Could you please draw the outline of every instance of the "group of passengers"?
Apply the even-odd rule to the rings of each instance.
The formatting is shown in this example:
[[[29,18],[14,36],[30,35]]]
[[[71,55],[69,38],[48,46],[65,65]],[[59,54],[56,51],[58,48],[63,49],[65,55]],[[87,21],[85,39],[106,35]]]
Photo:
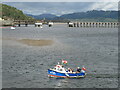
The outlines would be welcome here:
[[[75,72],[73,69],[69,68],[66,70],[65,69],[66,72],[71,73],[80,73],[81,72],[81,68],[79,67],[78,66]],[[62,68],[57,68],[61,71],[65,71],[62,69],[64,69],[64,66],[62,65],[57,65],[57,67],[61,67]],[[56,66],[54,67],[55,71],[57,69]]]
[[[75,71],[73,69],[69,68],[68,68],[67,72],[69,73],[73,73]],[[80,73],[81,71],[80,67],[77,67],[77,69],[75,73]]]

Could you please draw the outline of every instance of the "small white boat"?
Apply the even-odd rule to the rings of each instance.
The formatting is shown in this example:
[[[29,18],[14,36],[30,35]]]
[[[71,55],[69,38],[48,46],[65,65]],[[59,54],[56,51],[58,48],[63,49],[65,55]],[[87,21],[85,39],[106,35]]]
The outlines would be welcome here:
[[[14,27],[9,28],[13,30],[16,28]]]

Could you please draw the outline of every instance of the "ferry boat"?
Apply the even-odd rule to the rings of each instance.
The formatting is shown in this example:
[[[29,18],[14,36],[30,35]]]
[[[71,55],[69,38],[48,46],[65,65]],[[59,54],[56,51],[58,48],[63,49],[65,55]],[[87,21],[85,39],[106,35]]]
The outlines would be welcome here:
[[[79,71],[73,72],[75,71],[71,71],[67,70],[69,69],[71,68],[66,69],[66,67],[65,69],[63,65],[60,65],[59,63],[53,68],[48,69],[48,77],[54,77],[67,78],[79,78],[87,76],[86,75],[86,70],[83,66],[82,69],[78,72]],[[79,68],[79,67],[78,66],[78,68]]]

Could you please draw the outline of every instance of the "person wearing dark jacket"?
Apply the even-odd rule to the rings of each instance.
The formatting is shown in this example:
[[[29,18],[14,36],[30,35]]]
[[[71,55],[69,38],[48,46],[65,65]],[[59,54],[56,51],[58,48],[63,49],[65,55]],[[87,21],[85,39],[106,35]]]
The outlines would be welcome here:
[[[77,67],[77,71],[75,72],[80,73],[81,71],[80,67]]]

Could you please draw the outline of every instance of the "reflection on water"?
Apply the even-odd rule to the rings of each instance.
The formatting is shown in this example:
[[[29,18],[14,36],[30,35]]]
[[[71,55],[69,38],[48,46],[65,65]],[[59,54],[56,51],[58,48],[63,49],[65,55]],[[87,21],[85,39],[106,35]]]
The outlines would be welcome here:
[[[53,84],[54,88],[63,88],[68,85],[69,85],[69,84],[68,80],[70,79],[64,78],[51,78],[50,77],[49,82]]]

